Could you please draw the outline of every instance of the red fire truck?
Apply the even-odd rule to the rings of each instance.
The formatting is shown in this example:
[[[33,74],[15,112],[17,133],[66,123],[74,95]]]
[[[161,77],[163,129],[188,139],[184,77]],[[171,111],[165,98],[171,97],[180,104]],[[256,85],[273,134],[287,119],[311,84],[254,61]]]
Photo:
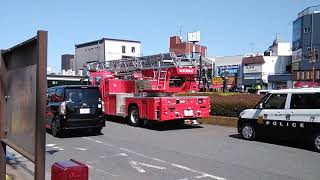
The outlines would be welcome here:
[[[185,122],[192,124],[198,124],[197,120],[201,118],[209,116],[210,108],[209,98],[205,96],[175,96],[174,93],[179,92],[188,92],[192,90],[198,91],[198,86],[196,80],[197,71],[195,59],[178,57],[172,53],[165,54],[161,54],[136,58],[129,58],[109,61],[101,63],[102,62],[87,63],[86,68],[89,72],[89,81],[94,85],[99,85],[103,99],[104,105],[104,112],[106,115],[126,117],[132,126],[142,126],[146,120],[158,122],[170,121]]]

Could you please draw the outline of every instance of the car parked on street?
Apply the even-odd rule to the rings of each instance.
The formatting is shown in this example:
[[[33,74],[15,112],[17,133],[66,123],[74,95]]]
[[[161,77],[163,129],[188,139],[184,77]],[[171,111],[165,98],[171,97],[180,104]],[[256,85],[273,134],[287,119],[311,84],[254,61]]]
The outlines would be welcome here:
[[[284,135],[294,136],[301,139],[311,141],[315,149],[320,152],[320,88],[302,88],[300,89],[294,89],[274,90],[265,95],[253,109],[247,109],[240,113],[238,124],[238,132],[247,140],[253,140],[262,132],[271,133],[280,137]]]
[[[71,85],[67,86],[58,86],[49,88],[47,93],[48,97],[47,102],[47,107],[46,128],[51,129],[52,135],[56,137],[69,130],[76,129],[86,129],[90,130],[93,134],[99,134],[105,125],[105,121],[103,117],[103,103],[101,95],[98,86]]]

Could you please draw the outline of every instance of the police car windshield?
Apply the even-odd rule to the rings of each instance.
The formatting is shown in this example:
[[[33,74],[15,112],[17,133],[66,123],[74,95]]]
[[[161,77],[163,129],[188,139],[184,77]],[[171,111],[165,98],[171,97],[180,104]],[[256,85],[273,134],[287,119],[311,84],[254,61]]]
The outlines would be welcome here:
[[[266,95],[261,98],[259,102],[255,105],[254,109],[259,109],[259,105],[260,103],[264,103],[270,95],[270,93],[267,93]]]

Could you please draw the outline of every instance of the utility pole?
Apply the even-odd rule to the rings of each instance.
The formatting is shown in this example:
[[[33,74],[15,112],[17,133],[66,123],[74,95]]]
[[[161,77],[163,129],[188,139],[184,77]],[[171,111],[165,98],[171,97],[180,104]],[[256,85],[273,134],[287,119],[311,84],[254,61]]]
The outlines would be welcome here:
[[[312,79],[314,84],[315,80],[315,70],[316,56],[316,50],[314,47],[311,51],[311,61],[313,65],[312,69],[313,73],[312,71],[313,74]]]

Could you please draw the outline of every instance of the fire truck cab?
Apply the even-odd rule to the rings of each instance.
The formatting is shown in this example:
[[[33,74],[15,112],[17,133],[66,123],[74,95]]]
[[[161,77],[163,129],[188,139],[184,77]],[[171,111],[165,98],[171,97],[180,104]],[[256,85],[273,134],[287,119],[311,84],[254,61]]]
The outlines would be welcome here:
[[[192,124],[197,124],[197,119],[209,116],[210,108],[210,102],[208,97],[204,96],[175,96],[174,93],[179,92],[188,92],[192,90],[198,91],[198,87],[195,79],[197,74],[196,67],[190,63],[188,64],[185,59],[180,59],[172,54],[163,54],[138,58],[109,61],[107,65],[101,66],[104,68],[96,68],[102,65],[92,64],[89,65],[89,81],[94,85],[99,85],[104,103],[104,114],[112,116],[119,116],[128,118],[130,124],[134,126],[142,126],[146,120],[155,122],[174,121],[184,122],[186,120]]]

